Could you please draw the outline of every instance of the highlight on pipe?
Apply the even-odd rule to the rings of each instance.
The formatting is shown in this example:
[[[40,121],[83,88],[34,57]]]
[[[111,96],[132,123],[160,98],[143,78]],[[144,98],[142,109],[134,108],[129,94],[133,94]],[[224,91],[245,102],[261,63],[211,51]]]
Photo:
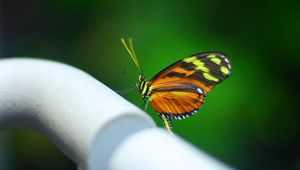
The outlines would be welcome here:
[[[202,106],[206,96],[209,91],[229,77],[232,67],[228,58],[225,54],[218,52],[204,52],[188,56],[170,65],[158,73],[150,80],[146,80],[133,48],[132,38],[128,38],[128,45],[123,37],[121,40],[125,48],[140,72],[138,90],[146,103],[145,106],[150,102],[155,111],[156,111],[164,123],[166,130],[172,133],[173,129],[171,119],[183,119],[191,116],[198,112],[199,108]]]

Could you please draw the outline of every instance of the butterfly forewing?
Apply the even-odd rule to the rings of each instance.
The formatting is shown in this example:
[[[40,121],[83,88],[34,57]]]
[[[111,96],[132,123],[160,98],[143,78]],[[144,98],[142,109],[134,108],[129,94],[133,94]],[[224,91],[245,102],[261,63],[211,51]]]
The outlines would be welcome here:
[[[231,66],[227,57],[223,54],[210,52],[211,53],[200,53],[183,59],[171,65],[160,72],[149,81],[150,91],[151,91],[150,102],[156,111],[161,114],[167,115],[171,118],[184,118],[195,112],[202,105],[206,93],[210,91],[213,87],[220,83],[228,77],[231,70]]]

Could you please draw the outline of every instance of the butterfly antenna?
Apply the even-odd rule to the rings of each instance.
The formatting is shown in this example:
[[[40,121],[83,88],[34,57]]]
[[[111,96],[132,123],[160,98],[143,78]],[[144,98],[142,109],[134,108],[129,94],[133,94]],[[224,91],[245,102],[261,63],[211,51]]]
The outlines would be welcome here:
[[[171,119],[167,118],[163,115],[161,115],[161,119],[163,120],[164,126],[167,131],[172,134],[175,134],[173,132],[173,128],[172,124]]]
[[[127,51],[134,62],[136,66],[137,66],[140,72],[140,73],[144,73],[143,72],[140,66],[139,62],[137,58],[133,47],[132,38],[129,38],[128,41],[128,45],[123,37],[122,39],[121,37],[121,41]]]

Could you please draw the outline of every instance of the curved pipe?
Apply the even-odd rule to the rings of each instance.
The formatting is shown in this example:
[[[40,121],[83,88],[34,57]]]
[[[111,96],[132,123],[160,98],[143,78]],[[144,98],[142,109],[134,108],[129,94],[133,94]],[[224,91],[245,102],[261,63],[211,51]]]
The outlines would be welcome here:
[[[46,135],[69,157],[78,165],[79,169],[110,169],[114,170],[127,169],[146,169],[161,168],[165,169],[168,161],[176,161],[172,169],[178,169],[184,167],[191,169],[198,169],[207,165],[212,168],[223,169],[229,169],[227,167],[186,143],[177,137],[170,135],[164,131],[156,128],[152,119],[141,110],[124,99],[107,87],[89,75],[73,67],[55,62],[45,60],[33,59],[18,58],[14,59],[4,59],[0,60],[0,130],[22,129],[38,131]]]

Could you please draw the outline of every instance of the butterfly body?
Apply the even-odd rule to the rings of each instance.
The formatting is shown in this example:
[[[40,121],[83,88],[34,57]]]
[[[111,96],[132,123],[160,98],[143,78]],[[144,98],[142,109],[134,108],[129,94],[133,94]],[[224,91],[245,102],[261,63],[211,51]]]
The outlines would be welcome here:
[[[139,79],[138,89],[146,103],[150,102],[152,106],[164,121],[166,129],[172,133],[171,119],[184,119],[196,113],[203,103],[208,92],[214,87],[225,80],[229,75],[231,71],[231,65],[228,58],[224,54],[215,52],[204,52],[187,57],[172,64],[161,71],[151,79],[147,81],[141,70],[135,54],[132,58],[141,72]],[[132,52],[134,55],[132,45],[130,45]],[[129,49],[124,42],[122,41],[127,49]]]
[[[139,77],[139,85],[137,85],[138,90],[141,94],[144,99],[149,98],[151,93],[150,87],[149,84],[149,80],[148,82],[143,74],[140,74]]]

